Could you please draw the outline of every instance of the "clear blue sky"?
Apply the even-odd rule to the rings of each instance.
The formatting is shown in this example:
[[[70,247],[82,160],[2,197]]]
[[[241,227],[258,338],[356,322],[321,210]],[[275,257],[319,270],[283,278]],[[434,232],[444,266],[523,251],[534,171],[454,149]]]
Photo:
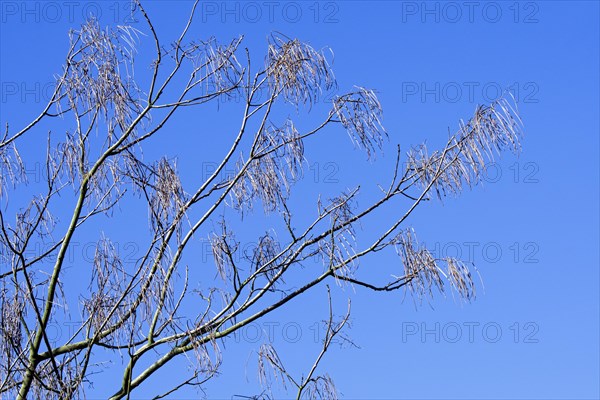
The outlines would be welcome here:
[[[342,314],[346,295],[352,299],[352,328],[346,332],[360,348],[332,348],[320,368],[331,375],[345,398],[399,398],[422,399],[455,398],[599,398],[599,387],[599,13],[599,2],[419,2],[204,2],[190,33],[193,38],[215,37],[222,42],[244,33],[246,45],[258,61],[265,55],[267,34],[276,30],[310,43],[314,48],[330,47],[335,55],[334,68],[341,92],[358,85],[377,89],[384,109],[384,124],[390,136],[385,156],[370,164],[352,145],[343,131],[337,128],[307,147],[307,178],[316,184],[300,186],[295,202],[299,216],[315,191],[331,195],[365,181],[364,205],[376,192],[376,184],[388,181],[397,143],[406,149],[426,139],[432,146],[441,142],[460,120],[470,118],[477,104],[486,104],[495,99],[498,88],[508,88],[516,95],[526,134],[519,158],[506,153],[489,171],[485,184],[454,199],[423,205],[408,222],[431,249],[442,255],[457,255],[476,264],[484,282],[476,302],[464,305],[439,295],[428,305],[416,308],[401,293],[383,294],[337,287],[336,308]],[[99,15],[101,24],[128,24],[146,31],[144,23],[128,20],[127,2],[1,2],[1,124],[19,128],[39,112],[53,74],[59,72],[68,43],[67,30],[78,26],[89,11]],[[251,327],[225,345],[222,375],[205,387],[209,399],[259,393],[254,352],[269,331],[284,363],[298,373],[307,371],[318,351],[316,323],[326,317],[326,291],[323,287]],[[149,159],[164,154],[177,158],[186,182],[197,174],[199,161],[208,167],[221,154],[208,149],[207,136],[217,148],[233,137],[228,127],[237,111],[233,104],[186,115],[167,127],[162,138],[146,149]],[[191,2],[147,2],[147,10],[164,42],[176,38]],[[122,245],[136,240],[129,230],[136,216],[116,213],[113,225],[99,226],[88,231],[94,241],[100,229],[114,236]],[[362,262],[370,277],[396,270],[398,259],[390,253]],[[95,389],[88,392],[90,398],[100,398],[113,391],[116,382],[99,377]],[[269,228],[269,222],[255,212],[256,229],[239,228],[245,241]],[[391,216],[383,214],[365,224],[363,235],[385,226]],[[151,396],[162,383],[156,379],[141,388],[137,396]],[[148,60],[152,44],[149,37],[141,37],[140,59]],[[159,379],[180,379],[176,362]],[[136,72],[141,80],[149,78],[147,64],[139,63]],[[289,113],[304,123],[305,111]],[[324,112],[325,105],[317,105],[311,115]],[[202,261],[212,262],[203,251]]]

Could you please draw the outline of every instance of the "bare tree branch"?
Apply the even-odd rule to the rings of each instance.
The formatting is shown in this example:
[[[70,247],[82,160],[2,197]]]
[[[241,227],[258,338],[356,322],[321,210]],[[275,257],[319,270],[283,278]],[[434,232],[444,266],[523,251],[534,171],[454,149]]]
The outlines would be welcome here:
[[[348,340],[341,331],[349,322],[350,310],[336,322],[329,282],[359,286],[374,292],[393,292],[403,288],[419,304],[448,287],[461,301],[476,299],[475,268],[455,258],[437,258],[417,240],[416,232],[406,225],[408,217],[428,200],[455,196],[481,182],[485,164],[503,151],[519,152],[523,126],[510,96],[478,108],[439,149],[431,151],[423,144],[412,147],[404,156],[398,146],[389,182],[380,185],[377,199],[358,205],[369,182],[326,199],[302,199],[302,211],[293,205],[294,184],[303,178],[309,144],[333,129],[346,130],[352,143],[372,161],[391,138],[383,127],[383,108],[374,90],[357,86],[349,93],[340,93],[327,52],[277,32],[268,37],[264,65],[251,64],[250,50],[242,47],[243,35],[223,44],[214,39],[190,39],[198,1],[194,2],[180,35],[167,45],[140,0],[134,2],[145,23],[145,33],[132,27],[104,28],[93,18],[69,34],[70,45],[52,97],[39,116],[19,132],[11,132],[8,123],[0,141],[0,255],[2,259],[0,278],[0,395],[12,398],[85,398],[95,374],[101,373],[107,356],[122,373],[111,399],[132,398],[137,388],[175,359],[187,360],[191,370],[184,379],[154,398],[163,398],[191,386],[199,390],[219,373],[225,339],[324,283],[328,294],[328,317],[324,322],[326,335],[315,360],[304,376],[296,377],[286,369],[273,343],[262,344],[259,353],[259,380],[268,389],[277,382],[296,391],[297,398],[338,398],[338,392],[330,376],[319,372],[320,364],[335,338]],[[200,178],[183,179],[179,159],[165,156],[144,157],[143,148],[159,144],[172,121],[186,109],[202,107],[224,97],[240,95],[245,102],[234,131],[215,132],[231,138],[213,172]],[[29,184],[21,155],[42,120],[57,116],[69,121],[70,128],[61,135],[56,128],[48,133],[43,190],[24,204],[9,204],[9,195]],[[129,209],[140,206],[148,210],[148,227],[136,240],[140,253],[128,261],[119,250],[117,241],[92,227],[112,222]],[[384,251],[396,252],[399,272],[389,277],[362,278],[368,255]],[[134,78],[137,44],[148,39],[155,52],[146,87],[140,88]],[[235,227],[257,209],[273,220],[256,238],[237,234]],[[279,108],[292,106],[297,113],[314,112],[321,115],[312,125],[299,123],[294,117],[280,118]],[[57,343],[50,341],[50,328],[57,323],[70,323],[73,329]],[[369,241],[359,239],[371,218],[385,216],[386,230],[370,230]],[[70,258],[80,239],[93,246],[92,259]],[[207,238],[213,256],[209,261],[198,259],[198,238]],[[324,92],[337,92],[328,110],[315,103]],[[303,268],[318,259],[322,267]],[[251,250],[243,248],[250,240],[256,244]],[[199,284],[192,278],[201,272],[203,277]],[[77,277],[70,273],[72,263],[77,269]],[[269,398],[267,391],[253,398]],[[59,218],[68,209],[65,223]]]

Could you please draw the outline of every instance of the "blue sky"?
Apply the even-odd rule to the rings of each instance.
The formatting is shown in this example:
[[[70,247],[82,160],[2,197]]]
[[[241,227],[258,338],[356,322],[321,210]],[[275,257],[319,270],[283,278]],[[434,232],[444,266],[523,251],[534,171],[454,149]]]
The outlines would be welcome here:
[[[599,3],[590,1],[488,2],[216,2],[203,2],[189,36],[200,39],[214,36],[223,43],[241,34],[256,61],[263,59],[268,34],[275,30],[334,52],[333,66],[341,92],[351,90],[354,84],[377,90],[384,109],[384,124],[390,136],[383,155],[369,163],[341,128],[331,128],[325,136],[307,144],[306,180],[292,199],[300,218],[305,217],[307,200],[319,192],[329,197],[363,182],[364,192],[358,204],[364,205],[377,194],[376,184],[389,181],[397,143],[405,150],[425,140],[433,147],[440,145],[461,119],[469,119],[477,105],[494,101],[500,89],[507,88],[515,95],[526,130],[521,155],[504,154],[489,169],[483,184],[455,198],[423,204],[407,222],[430,248],[441,255],[454,255],[475,263],[484,283],[475,302],[467,305],[439,295],[419,308],[401,293],[383,294],[332,286],[337,312],[342,314],[347,296],[352,299],[352,327],[346,332],[360,348],[332,348],[319,369],[330,374],[345,398],[398,398],[421,399],[456,398],[599,398],[599,101]],[[59,72],[68,46],[67,30],[79,26],[88,12],[96,14],[103,25],[131,24],[144,32],[147,26],[128,17],[127,2],[3,2],[0,30],[2,96],[0,122],[18,128],[30,121],[40,110],[53,74]],[[222,375],[205,387],[209,399],[259,393],[255,351],[264,340],[265,332],[271,332],[283,362],[299,375],[310,367],[319,350],[317,325],[327,314],[325,286],[247,329],[225,344]],[[241,104],[223,104],[184,114],[165,129],[164,136],[149,144],[144,153],[150,159],[164,154],[177,158],[185,182],[193,180],[200,168],[210,168],[236,129]],[[191,2],[146,2],[148,12],[165,43],[179,35]],[[94,239],[101,230],[135,251],[133,224],[145,225],[145,209],[115,215],[113,224],[99,223],[85,231]],[[399,269],[397,257],[390,252],[365,260],[362,265],[369,277]],[[248,224],[239,224],[239,235],[249,241],[272,225],[272,218],[263,217],[258,206]],[[400,203],[364,223],[363,236],[386,227],[395,212],[404,212]],[[179,379],[179,362],[139,389],[139,396],[152,396],[161,385],[160,379]],[[148,79],[151,39],[142,36],[136,73],[140,80]],[[308,115],[307,109],[283,111],[307,126],[328,109],[319,103]],[[101,398],[113,390],[114,381],[100,377],[88,396]],[[33,160],[44,141],[29,139],[22,144]],[[239,218],[232,210],[224,210],[225,217]],[[210,264],[212,259],[201,252],[203,262]],[[73,272],[70,283],[77,286],[77,274]]]

